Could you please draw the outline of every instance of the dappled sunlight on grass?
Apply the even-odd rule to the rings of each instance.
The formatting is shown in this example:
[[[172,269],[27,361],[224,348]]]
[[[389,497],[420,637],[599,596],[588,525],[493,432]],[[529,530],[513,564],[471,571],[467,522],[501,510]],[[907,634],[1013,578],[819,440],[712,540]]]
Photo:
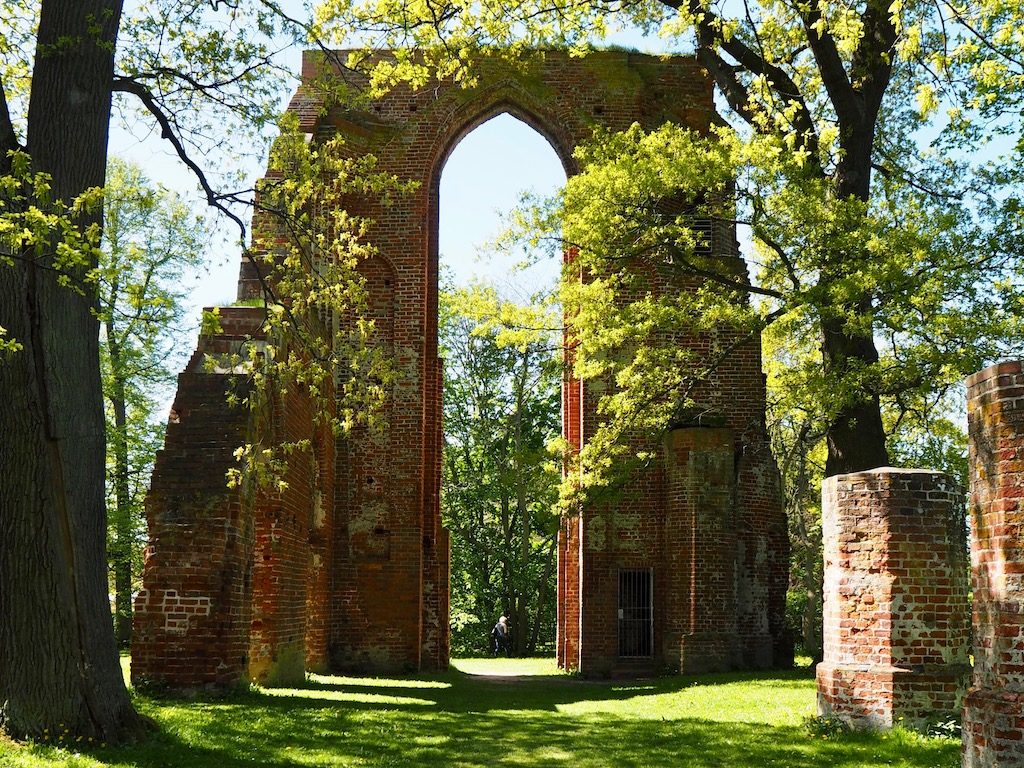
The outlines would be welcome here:
[[[360,677],[321,675],[312,674],[308,676],[311,685],[319,684],[323,686],[358,686],[364,688],[378,687],[383,688],[434,689],[442,689],[451,687],[451,683],[444,680],[419,677],[394,678],[390,677]]]
[[[555,658],[515,658],[495,657],[493,658],[464,658],[451,660],[451,667],[467,675],[488,676],[564,676],[565,672],[558,668]]]
[[[699,712],[700,719],[717,722],[743,722],[779,725],[798,725],[807,717],[814,715],[815,699],[809,696],[806,676],[798,672],[783,673],[750,673],[741,676],[734,673],[713,674],[701,678],[685,677],[662,678],[652,682],[610,686],[611,697],[599,700],[580,701],[559,705],[559,711],[574,715],[601,712],[636,718],[687,718]]]
[[[334,690],[322,688],[310,689],[271,688],[260,691],[265,695],[275,697],[290,697],[339,702],[346,702],[387,706],[433,706],[438,703],[433,700],[404,696],[364,692],[360,689],[340,687]]]
[[[392,678],[314,676],[302,687],[252,691],[223,699],[180,700],[137,697],[139,708],[159,723],[161,731],[142,745],[77,752],[51,747],[0,744],[0,764],[5,768],[332,768],[363,766],[569,766],[573,768],[623,767],[773,768],[953,768],[959,764],[959,744],[949,739],[925,739],[905,732],[840,735],[828,738],[815,737],[800,723],[814,706],[814,678],[807,672],[712,675],[704,678],[667,677],[644,680],[594,682],[559,674],[549,660],[458,660],[449,673]]]

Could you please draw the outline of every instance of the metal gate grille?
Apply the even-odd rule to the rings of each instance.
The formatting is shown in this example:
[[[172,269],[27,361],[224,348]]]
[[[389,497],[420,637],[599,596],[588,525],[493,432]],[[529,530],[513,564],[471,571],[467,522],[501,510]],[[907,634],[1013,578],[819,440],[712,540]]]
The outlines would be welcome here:
[[[653,655],[653,617],[652,594],[652,575],[649,569],[641,570],[619,570],[618,605],[618,629],[619,657],[628,658],[649,657]]]

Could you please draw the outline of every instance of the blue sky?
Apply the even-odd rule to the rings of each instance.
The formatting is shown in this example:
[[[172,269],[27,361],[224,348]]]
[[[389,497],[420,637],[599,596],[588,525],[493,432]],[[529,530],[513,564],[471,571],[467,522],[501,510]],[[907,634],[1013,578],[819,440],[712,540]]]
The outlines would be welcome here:
[[[561,164],[547,140],[527,125],[505,113],[476,128],[458,144],[445,165],[441,178],[439,246],[442,267],[450,270],[459,285],[474,280],[489,280],[511,295],[531,293],[543,285],[554,286],[560,265],[549,260],[519,274],[511,268],[522,257],[488,253],[486,246],[505,228],[504,216],[515,207],[523,193],[550,195],[566,182]],[[117,128],[112,134],[111,152],[140,164],[150,178],[190,198],[195,196],[193,179],[172,156],[169,145],[153,135],[136,138]],[[224,241],[214,244],[209,255],[209,272],[200,279],[191,296],[197,325],[202,307],[230,304],[235,298],[240,249],[228,239],[235,233],[227,229]],[[250,172],[256,176],[262,170],[254,167]]]
[[[513,268],[523,255],[497,253],[487,247],[504,228],[504,216],[515,207],[524,192],[548,197],[565,183],[565,175],[558,157],[546,139],[524,123],[506,113],[488,121],[467,135],[456,147],[443,169],[440,188],[439,252],[442,269],[448,268],[457,284],[466,284],[472,280],[492,282],[512,297],[522,293],[524,298],[541,287],[554,286],[560,265],[556,260],[548,259],[539,262],[525,272],[516,272]]]

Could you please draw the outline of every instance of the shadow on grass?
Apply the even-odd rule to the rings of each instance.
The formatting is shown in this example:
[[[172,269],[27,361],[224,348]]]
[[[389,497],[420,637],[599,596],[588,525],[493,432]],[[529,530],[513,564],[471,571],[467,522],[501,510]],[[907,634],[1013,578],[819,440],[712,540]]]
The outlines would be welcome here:
[[[415,706],[428,699],[448,712],[482,712],[512,709],[539,710],[556,710],[561,706],[586,702],[621,701],[641,696],[670,695],[688,689],[708,689],[708,696],[714,696],[716,687],[738,684],[762,684],[770,690],[803,690],[813,683],[813,673],[803,670],[750,673],[724,673],[695,677],[674,676],[636,680],[591,680],[563,675],[490,676],[470,674],[454,669],[443,675],[418,677],[426,684],[420,688],[410,685],[408,678],[399,680],[356,678],[312,678],[300,690],[330,692],[344,698],[346,706],[359,707],[359,695],[370,697],[367,704],[376,709],[378,696],[394,697],[393,707]],[[416,701],[403,703],[409,697]]]
[[[813,701],[812,685],[806,673],[717,675],[709,678],[666,678],[642,681],[596,683],[569,678],[540,677],[484,679],[454,671],[443,675],[396,680],[359,678],[314,680],[301,689],[249,693],[224,701],[138,700],[143,710],[161,723],[161,733],[142,745],[97,750],[88,754],[108,766],[213,768],[339,766],[569,766],[573,768],[685,766],[696,768],[755,766],[798,768],[848,768],[889,765],[907,768],[944,768],[958,765],[958,747],[950,741],[917,740],[905,734],[853,734],[834,739],[815,738],[800,726],[702,719],[672,710],[664,717],[647,697],[681,695],[720,698],[729,684],[754,683],[750,693],[798,687],[800,696]],[[575,705],[577,712],[560,711]]]

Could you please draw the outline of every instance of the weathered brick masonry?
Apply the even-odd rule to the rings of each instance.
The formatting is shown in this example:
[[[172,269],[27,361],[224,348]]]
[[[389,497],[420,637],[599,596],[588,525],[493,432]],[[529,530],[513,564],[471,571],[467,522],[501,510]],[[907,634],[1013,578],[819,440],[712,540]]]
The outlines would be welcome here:
[[[251,579],[255,524],[250,506],[239,489],[227,489],[226,473],[234,464],[234,450],[244,442],[249,432],[249,413],[225,407],[230,389],[245,386],[244,378],[228,372],[212,374],[203,367],[207,354],[230,354],[258,331],[263,320],[258,310],[226,310],[223,334],[214,339],[205,336],[178,381],[178,389],[167,427],[164,449],[158,453],[146,506],[149,540],[145,555],[144,587],[135,600],[132,675],[134,682],[153,681],[176,686],[229,686],[247,678],[252,599]]]
[[[971,482],[969,513],[971,531],[974,614],[974,668],[971,686],[966,697],[963,723],[964,745],[963,765],[967,768],[1004,768],[1024,766],[1024,503],[1024,368],[1019,360],[991,366],[967,379]]]
[[[824,580],[824,661],[817,666],[818,714],[834,715],[858,727],[890,727],[901,719],[908,725],[922,725],[944,718],[953,718],[959,712],[968,674],[969,622],[966,536],[959,508],[963,493],[949,477],[936,471],[884,468],[826,478],[822,500],[825,569]]]
[[[401,379],[388,406],[387,429],[357,432],[335,442],[322,435],[313,452],[289,468],[289,492],[280,498],[245,499],[222,486],[231,451],[254,425],[217,403],[229,373],[206,373],[192,364],[179,383],[180,423],[170,425],[148,504],[151,542],[137,622],[135,677],[152,677],[176,686],[232,683],[251,677],[273,682],[295,678],[304,667],[388,671],[444,668],[448,659],[448,537],[440,521],[441,369],[437,348],[438,192],[444,161],[463,136],[491,117],[507,112],[537,129],[551,144],[569,175],[577,170],[572,150],[599,126],[621,130],[636,122],[649,129],[671,121],[705,132],[713,120],[712,83],[693,59],[604,51],[580,59],[550,52],[515,69],[496,61],[483,63],[473,90],[442,81],[416,91],[399,88],[359,111],[325,105],[311,83],[317,76],[341,76],[317,54],[306,54],[301,85],[289,107],[313,142],[341,134],[348,153],[376,155],[379,170],[419,183],[417,190],[388,207],[353,200],[351,210],[375,220],[369,236],[378,253],[362,267],[379,336],[397,362]],[[698,390],[703,412],[716,414],[711,428],[696,422],[673,433],[662,446],[664,462],[635,480],[616,505],[584,510],[564,524],[559,547],[558,661],[590,675],[653,668],[694,670],[769,666],[787,663],[792,654],[783,625],[788,549],[775,466],[767,446],[759,343],[723,331],[677,341],[703,356],[733,349]],[[619,581],[622,570],[649,574],[653,635],[650,652],[624,660],[619,644]],[[574,445],[583,445],[596,427],[596,393],[590,384],[567,379],[564,391],[564,432]],[[312,429],[309,403],[296,395],[267,412],[275,434],[294,437]],[[260,296],[252,262],[244,262],[239,283],[239,297]],[[719,228],[715,249],[741,269],[732,232]],[[225,335],[204,338],[196,355],[240,343],[225,326]],[[654,275],[651,290],[692,290],[692,286]],[[185,615],[172,600],[195,600]],[[206,415],[226,425],[212,429]]]

